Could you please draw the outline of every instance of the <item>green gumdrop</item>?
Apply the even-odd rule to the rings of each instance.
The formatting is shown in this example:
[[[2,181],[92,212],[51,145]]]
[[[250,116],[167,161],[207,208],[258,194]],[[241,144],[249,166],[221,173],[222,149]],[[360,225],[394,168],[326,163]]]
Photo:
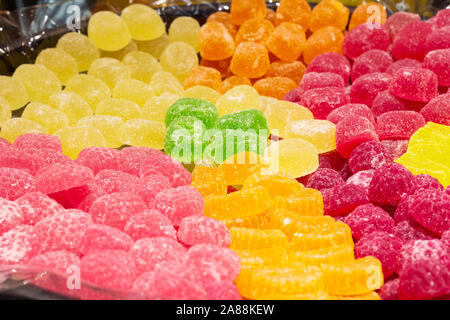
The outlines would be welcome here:
[[[216,127],[220,129],[232,129],[236,130],[240,129],[246,131],[253,129],[258,134],[266,136],[266,138],[269,136],[270,132],[266,117],[262,111],[255,109],[249,109],[225,115],[221,117],[217,120]]]
[[[193,98],[183,98],[178,100],[170,106],[166,114],[165,123],[167,128],[176,119],[182,116],[190,116],[195,117],[202,121],[206,128],[213,128],[218,118],[218,111],[216,107],[211,103],[207,101]]]
[[[188,163],[197,161],[203,159],[203,135],[205,132],[205,126],[202,121],[192,116],[182,116],[172,122],[168,128],[167,127],[164,143],[164,148],[166,153],[178,161]]]

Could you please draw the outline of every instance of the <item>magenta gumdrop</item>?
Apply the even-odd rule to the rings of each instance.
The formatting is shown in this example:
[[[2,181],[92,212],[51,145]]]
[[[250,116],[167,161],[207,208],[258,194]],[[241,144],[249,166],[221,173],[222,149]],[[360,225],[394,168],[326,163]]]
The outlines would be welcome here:
[[[450,8],[446,8],[448,9],[443,9],[438,12],[435,17],[435,23],[438,28],[442,28],[448,26],[450,26]]]
[[[450,26],[446,26],[448,27],[442,27],[444,28],[434,30],[427,38],[426,44],[427,52],[428,52],[439,49],[449,49],[450,47]]]
[[[398,300],[398,291],[400,278],[398,278],[390,280],[383,285],[379,294],[380,294],[380,298],[383,300]]]
[[[142,147],[128,147],[121,150],[121,161],[118,170],[131,174],[138,176],[139,175],[140,167],[142,162],[146,157],[155,153],[159,154],[163,154],[162,151],[150,148]]]
[[[407,24],[397,35],[392,44],[392,54],[395,59],[398,60],[406,58],[410,58],[422,61],[425,56],[426,52],[426,40],[428,36],[432,31],[433,27],[428,23],[420,21],[414,21]]]
[[[422,62],[419,61],[415,59],[407,58],[403,58],[405,59],[401,59],[394,62],[386,69],[385,73],[392,75],[398,70],[405,67],[419,68],[422,66]]]
[[[191,246],[199,244],[211,244],[226,247],[230,246],[231,236],[229,231],[223,222],[204,216],[196,215],[185,217],[181,222],[178,231],[178,240],[184,244]]]
[[[385,90],[387,90],[392,79],[390,75],[386,73],[374,72],[376,73],[366,74],[360,77],[354,81],[350,89],[350,98],[352,103],[360,103],[365,104],[370,107],[378,94],[379,93]]]
[[[179,162],[167,155],[163,153],[159,153],[155,152],[150,155],[146,156],[142,162],[140,168],[140,176],[143,177],[151,175],[162,175],[166,176],[169,180],[173,187],[185,186],[190,184],[192,180],[192,176],[186,168]]]
[[[439,86],[447,87],[450,86],[450,48],[448,49],[440,49],[431,51],[427,53],[424,59],[423,63],[423,67],[432,71],[437,75],[438,81]]]
[[[368,191],[369,186],[371,181],[373,178],[374,174],[374,170],[362,170],[364,171],[359,171],[348,178],[346,182],[347,184],[351,184],[362,187],[363,188]]]
[[[13,265],[25,263],[33,256],[38,254],[40,250],[40,242],[32,226],[26,225],[20,225],[0,235],[0,265]]]
[[[308,188],[311,188],[319,190],[331,188],[345,183],[345,182],[341,176],[338,172],[330,168],[319,168],[310,176],[305,186]]]
[[[419,174],[414,176],[414,188],[412,193],[421,192],[421,191],[430,190],[434,190],[443,191],[443,187],[439,180],[432,176],[427,174]]]
[[[388,90],[384,90],[386,91],[379,92],[376,97],[373,101],[371,110],[376,118],[387,112],[394,111],[404,111],[409,110],[408,108],[402,100],[397,98],[390,94]]]
[[[375,124],[375,119],[373,114],[371,110],[367,105],[363,104],[353,103],[349,103],[335,109],[327,116],[327,120],[332,122],[336,124],[340,121],[348,116],[355,115],[366,117],[371,123]]]
[[[388,47],[390,42],[389,35],[381,25],[372,23],[365,23],[358,26],[349,31],[346,35],[344,39],[343,46],[343,51],[346,56],[351,59],[355,59],[356,58],[365,52],[374,49],[378,49],[386,51]]]
[[[435,73],[430,70],[422,68],[416,68],[404,67],[395,72],[389,85],[389,92],[399,98],[420,102],[427,102],[434,98],[438,93],[438,79]]]
[[[450,126],[450,93],[446,93],[438,96],[433,99],[424,106],[420,112],[420,114],[424,117],[427,122],[429,121],[445,125]]]
[[[39,133],[31,133],[29,134],[25,134],[20,136],[14,141],[13,146],[16,148],[25,150],[36,149],[51,149],[57,151],[62,152],[62,147],[60,139],[57,136]]]
[[[351,70],[350,64],[347,58],[343,55],[333,52],[329,52],[317,56],[311,61],[306,70],[307,73],[312,72],[330,72],[338,74],[344,79],[345,84],[348,84]]]
[[[357,207],[364,204],[368,203],[369,201],[367,194],[367,192],[363,187],[352,184],[344,184],[327,189],[323,189],[321,192],[323,196],[324,204],[325,214],[332,216],[340,216],[345,215],[352,211]]]
[[[408,12],[398,11],[394,13],[393,13],[386,21],[384,25],[385,28],[388,32],[390,36],[391,40],[394,40],[399,33],[400,33],[403,28],[411,22],[420,22],[421,20],[420,16],[417,14]]]
[[[320,73],[316,72],[309,72],[304,75],[297,90],[300,96],[305,92],[312,89],[328,87],[335,87],[344,88],[345,84],[343,78],[339,75],[335,73],[329,72],[324,72]]]
[[[383,145],[376,141],[369,141],[361,144],[354,149],[351,154],[348,162],[351,170],[354,173],[365,170],[377,169],[387,162]]]
[[[412,221],[401,221],[394,226],[393,234],[405,242],[415,240],[430,240],[434,238],[433,234],[426,230],[422,227],[416,222]]]
[[[91,147],[81,151],[76,161],[78,164],[83,165],[89,168],[96,174],[102,170],[108,169],[113,170],[117,170],[121,159],[121,154],[119,150],[103,147]]]
[[[344,222],[349,225],[352,231],[352,234],[355,239],[359,239],[365,235],[375,231],[383,231],[388,233],[392,233],[394,225],[394,221],[389,214],[380,208],[369,203],[357,207],[345,217]]]
[[[355,59],[352,66],[351,77],[352,81],[354,81],[358,78],[363,75],[372,73],[377,72],[385,72],[388,67],[393,63],[393,60],[389,53],[385,51],[377,49],[373,49],[365,52],[359,56]]]
[[[341,106],[350,102],[344,88],[330,87],[326,87],[324,88],[318,88],[309,90],[303,93],[300,104],[310,109],[316,119],[325,119],[331,111]]]
[[[380,139],[381,140],[409,139],[416,131],[425,125],[425,120],[420,113],[413,111],[390,111],[383,114],[377,118],[377,132]]]
[[[171,238],[177,240],[177,233],[170,220],[168,217],[162,214],[157,210],[153,209],[149,209],[141,212],[131,217],[127,222],[124,229],[127,234],[135,241],[143,238],[164,237]]]

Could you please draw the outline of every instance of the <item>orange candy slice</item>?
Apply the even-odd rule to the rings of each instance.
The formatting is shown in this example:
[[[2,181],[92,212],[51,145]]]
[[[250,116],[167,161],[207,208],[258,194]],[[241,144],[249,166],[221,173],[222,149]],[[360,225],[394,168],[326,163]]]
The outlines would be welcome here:
[[[272,229],[262,229],[264,230],[249,228],[242,228],[234,227],[230,229],[231,237],[231,241],[230,248],[238,250],[256,250],[277,247],[283,247],[287,248],[289,244],[287,237],[280,230]]]
[[[290,211],[302,216],[321,216],[324,214],[323,199],[321,192],[317,190],[309,188],[304,188],[294,195],[290,195],[286,197],[281,197],[279,196],[274,198],[272,204],[272,208],[277,209],[282,209]]]
[[[227,186],[225,180],[224,172],[218,168],[213,167],[201,166],[196,166],[193,172],[193,177],[191,185],[197,189],[201,193],[204,198],[211,195],[227,195]]]
[[[289,260],[301,263],[305,265],[312,265],[321,266],[325,264],[333,264],[346,263],[354,261],[353,247],[353,243],[351,244],[344,244],[336,246],[322,248],[314,250],[304,251],[295,251],[293,250],[289,251]],[[330,278],[326,278],[328,283],[329,282],[334,280]],[[336,293],[331,291],[330,291],[326,291],[330,293]],[[353,294],[359,294],[357,291]]]

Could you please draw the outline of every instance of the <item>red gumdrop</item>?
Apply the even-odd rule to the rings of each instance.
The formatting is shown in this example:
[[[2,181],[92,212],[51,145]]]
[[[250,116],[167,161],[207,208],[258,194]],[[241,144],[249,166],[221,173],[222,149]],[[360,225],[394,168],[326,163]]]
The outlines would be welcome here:
[[[31,192],[22,196],[16,200],[17,205],[21,208],[24,218],[24,223],[30,225],[35,225],[37,222],[46,217],[58,214],[65,208],[53,199],[44,194],[40,192]]]
[[[36,191],[36,180],[32,175],[25,171],[17,169],[11,168],[0,168],[0,198],[11,200],[15,200],[27,193]]]
[[[352,211],[357,207],[361,205],[365,204],[369,202],[366,190],[363,187],[351,184],[344,184],[328,189],[323,189],[321,192],[323,196],[325,214],[332,216],[340,216],[345,215]]]
[[[420,113],[413,111],[390,111],[383,114],[377,118],[377,132],[380,140],[408,139],[420,128],[426,124],[425,120]]]
[[[83,236],[81,241],[79,250],[82,255],[86,255],[93,251],[100,250],[120,250],[129,251],[133,243],[133,239],[125,233],[115,228],[103,225],[93,224],[87,228]]]
[[[373,101],[371,109],[376,118],[387,112],[394,111],[404,111],[409,110],[405,104],[402,100],[397,98],[390,94],[388,90],[384,90],[386,91],[379,92],[376,97]]]
[[[385,21],[384,27],[388,32],[390,36],[391,40],[394,40],[399,33],[400,33],[403,28],[411,22],[420,22],[421,20],[420,16],[418,14],[407,12],[399,11],[394,13]]]
[[[322,154],[319,154],[319,168],[329,168],[338,171],[340,171],[345,164],[346,164],[346,160],[341,157],[338,152],[334,150],[330,152]]]
[[[242,300],[239,292],[235,284],[231,282],[212,282],[205,285],[205,290],[208,296],[208,300]]]
[[[419,61],[415,59],[406,58],[402,59],[401,59],[394,62],[386,69],[385,73],[392,75],[398,70],[405,67],[419,68],[422,66],[422,62]]]
[[[371,123],[376,124],[375,119],[373,114],[371,110],[367,105],[363,104],[353,103],[349,103],[335,109],[327,116],[327,120],[332,122],[336,124],[340,121],[348,116],[355,115],[361,116],[367,118]]]
[[[446,87],[450,86],[450,48],[448,49],[443,49],[435,50],[428,52],[424,59],[423,63],[423,67],[432,71],[437,75],[439,87],[440,86]]]
[[[103,189],[108,194],[112,193],[121,192],[128,188],[132,185],[136,184],[139,178],[135,176],[125,172],[107,169],[101,171],[95,176],[94,181],[95,184]]]
[[[359,56],[355,59],[352,66],[351,77],[352,81],[354,81],[358,78],[363,75],[372,73],[377,72],[385,72],[388,67],[393,63],[393,60],[389,53],[385,51],[377,49],[373,49],[365,52]]]
[[[438,80],[436,74],[428,69],[418,68],[412,68],[406,67],[398,70],[394,73],[392,80],[389,86],[390,93],[399,98],[421,102],[427,102],[434,98],[438,93]]]
[[[159,150],[154,149],[145,147],[128,147],[121,150],[121,161],[119,164],[118,170],[131,174],[138,176],[139,174],[141,164],[144,159],[148,156],[154,154],[163,154],[163,152]]]
[[[39,172],[36,177],[36,184],[39,191],[45,194],[53,194],[58,192],[72,189],[78,187],[87,185],[93,180],[94,176],[92,170],[87,167],[73,163],[71,164],[65,164],[57,163]]]
[[[335,73],[327,72],[320,73],[316,72],[309,72],[304,75],[297,90],[300,96],[305,92],[312,89],[328,87],[335,87],[344,88],[345,84],[343,78],[339,75]]]
[[[363,53],[372,49],[378,49],[386,51],[388,48],[390,42],[389,35],[381,25],[372,23],[366,23],[358,26],[349,31],[345,36],[343,43],[343,51],[346,56],[351,59],[355,59]]]
[[[438,179],[427,174],[419,174],[414,176],[414,182],[413,180],[414,186],[413,193],[419,192],[427,190],[432,190],[443,191],[443,187],[439,181]]]
[[[361,103],[372,107],[373,100],[377,97],[378,93],[388,89],[390,83],[392,78],[389,74],[376,72],[376,73],[367,74],[360,77],[355,81],[353,83],[350,89],[350,98],[352,103]]]
[[[429,121],[445,125],[450,126],[450,93],[446,93],[438,96],[434,98],[424,106],[420,112],[420,113],[428,123]]]
[[[346,182],[347,184],[351,184],[362,187],[363,188],[368,191],[369,186],[371,181],[373,178],[374,174],[374,170],[364,170],[356,173],[348,178]]]
[[[348,95],[346,93],[344,88],[330,87],[323,88],[318,88],[309,90],[305,92],[302,96],[301,102],[300,104],[310,109],[313,114],[315,119],[326,119],[329,113],[335,109],[350,102]]]
[[[413,189],[413,176],[411,172],[402,165],[395,163],[386,163],[375,171],[374,176],[369,187],[369,200],[374,203],[395,205],[405,196],[411,193]]]
[[[225,247],[229,247],[231,240],[231,235],[225,224],[218,220],[204,216],[189,216],[184,218],[181,221],[178,231],[178,240],[184,244],[191,246],[199,244],[210,244]]]
[[[186,168],[179,162],[167,155],[162,153],[154,153],[147,156],[142,162],[140,168],[140,176],[143,177],[151,175],[162,175],[166,176],[169,180],[173,187],[176,187],[188,185],[192,182],[192,176]]]
[[[450,9],[448,8],[446,9],[441,10],[436,14],[435,19],[435,25],[439,28],[444,28],[442,27],[450,26]]]
[[[75,254],[71,252],[64,250],[58,250],[56,251],[49,251],[35,256],[28,261],[27,265],[40,268],[41,270],[50,271],[57,271],[66,274],[68,269],[73,266],[80,266],[80,258]]]
[[[339,173],[344,180],[345,181],[347,181],[352,175],[353,174],[350,169],[348,163],[346,163],[343,167],[339,172]]]
[[[24,223],[24,215],[19,205],[12,201],[0,198],[0,235]]]
[[[42,159],[33,155],[29,154],[25,151],[21,149],[10,148],[7,152],[0,153],[0,167],[19,169],[27,172],[33,175],[42,167]]]
[[[386,157],[388,162],[392,162],[401,157],[407,151],[409,140],[384,140],[380,142],[384,147]]]
[[[119,150],[103,147],[91,147],[84,150],[80,152],[76,161],[78,164],[83,165],[89,168],[96,174],[102,170],[109,169],[113,170],[117,170],[119,165],[120,161],[121,154]]]
[[[149,208],[153,208],[156,204],[155,199],[157,194],[164,190],[171,188],[171,184],[168,178],[162,175],[157,174],[155,175],[151,175],[143,177],[137,180],[135,185],[130,187],[130,191],[133,190],[142,198]]]
[[[76,208],[86,212],[89,212],[90,208],[94,201],[102,196],[107,194],[101,187],[97,185],[93,182],[91,182],[87,187],[89,193],[84,198],[78,205]]]
[[[5,139],[4,138],[0,138],[0,148],[6,148],[8,149],[12,147],[11,143]]]
[[[441,238],[442,243],[448,247],[450,250],[450,230],[445,231],[442,235]]]
[[[338,172],[330,168],[319,168],[310,176],[305,186],[308,188],[311,188],[319,190],[331,188],[346,183]]]
[[[353,116],[349,116],[340,121],[336,126],[336,142],[337,150],[342,157],[348,159],[352,151],[359,145],[364,142],[371,141],[378,141],[378,136],[376,130],[374,126],[367,118],[355,115]]]
[[[390,233],[385,231],[374,231],[366,234],[355,244],[355,258],[362,258],[368,256],[373,256],[381,261],[383,270],[384,278],[388,278],[393,274],[398,272],[401,267],[401,259],[399,259],[400,253],[404,242],[401,239]]]
[[[428,35],[426,43],[427,52],[428,52],[439,49],[446,49],[450,48],[450,26],[446,26],[448,27],[442,27],[444,28],[434,30],[430,35]]]
[[[411,215],[409,211],[409,206],[412,201],[414,201],[414,198],[410,195],[403,197],[398,203],[396,209],[394,213],[394,219],[396,223],[398,223],[404,221],[414,222],[414,220]],[[413,184],[413,188],[415,187]]]
[[[60,151],[55,150],[47,148],[41,149],[28,149],[27,151],[33,156],[39,159],[39,169],[36,174],[39,174],[43,170],[54,164],[58,163],[65,164],[70,164],[74,162],[74,161],[65,155]]]
[[[352,231],[352,234],[355,239],[359,239],[365,235],[370,233],[374,231],[383,231],[389,233],[393,232],[394,221],[389,214],[380,208],[373,205],[369,203],[357,207],[345,217],[344,222],[349,225]]]
[[[301,98],[299,94],[297,89],[295,89],[290,91],[284,96],[283,100],[295,103],[299,102],[301,99]]]
[[[354,149],[351,154],[348,163],[351,170],[354,173],[365,170],[377,169],[387,162],[384,152],[384,148],[382,144],[376,141],[369,141],[361,144]]]
[[[15,148],[27,150],[34,149],[44,149],[42,148],[51,149],[57,151],[62,152],[62,147],[60,139],[57,136],[39,133],[31,133],[29,134],[25,134],[20,136],[14,141],[13,145]]]
[[[170,220],[168,217],[162,214],[157,210],[153,209],[149,209],[141,212],[131,217],[127,222],[124,229],[127,234],[135,241],[143,238],[164,237],[171,238],[177,240],[177,233]]]
[[[398,300],[398,291],[399,283],[400,279],[396,278],[385,283],[382,287],[380,293],[380,298],[383,300]]]
[[[430,240],[434,238],[432,234],[419,225],[416,221],[401,221],[394,226],[393,233],[395,235],[401,239],[405,242],[413,240]]]
[[[0,235],[0,265],[12,265],[25,263],[33,256],[39,253],[40,249],[40,242],[32,226],[24,225],[20,225]]]
[[[329,52],[317,56],[311,61],[306,70],[306,73],[313,72],[330,72],[338,74],[344,79],[345,84],[348,84],[350,75],[351,67],[349,62],[347,58],[343,55],[333,52]]]
[[[432,32],[433,28],[430,24],[420,21],[414,21],[407,24],[397,35],[392,44],[392,54],[395,59],[398,60],[406,58],[410,58],[422,61],[426,53],[426,40],[429,34]]]

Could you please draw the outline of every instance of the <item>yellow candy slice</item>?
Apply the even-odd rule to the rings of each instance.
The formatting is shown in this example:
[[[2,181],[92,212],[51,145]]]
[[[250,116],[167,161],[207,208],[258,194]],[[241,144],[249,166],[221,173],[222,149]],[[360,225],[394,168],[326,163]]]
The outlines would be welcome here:
[[[230,229],[231,237],[231,241],[230,248],[240,250],[256,250],[269,248],[276,247],[284,247],[286,248],[290,245],[286,236],[282,231],[275,229],[266,229],[262,230],[250,228],[242,228],[234,227]]]
[[[326,247],[313,250],[303,251],[295,251],[293,250],[289,251],[289,259],[294,262],[299,262],[305,265],[312,265],[321,266],[325,264],[339,263],[343,263],[350,262],[354,261],[353,247],[353,243],[351,244],[344,244],[336,246]],[[327,290],[328,293],[334,293],[332,292]]]
[[[319,153],[325,153],[336,149],[335,132],[335,124],[329,121],[325,120],[303,120],[295,121],[288,123],[285,129],[285,138],[300,138],[310,142],[316,147]]]

